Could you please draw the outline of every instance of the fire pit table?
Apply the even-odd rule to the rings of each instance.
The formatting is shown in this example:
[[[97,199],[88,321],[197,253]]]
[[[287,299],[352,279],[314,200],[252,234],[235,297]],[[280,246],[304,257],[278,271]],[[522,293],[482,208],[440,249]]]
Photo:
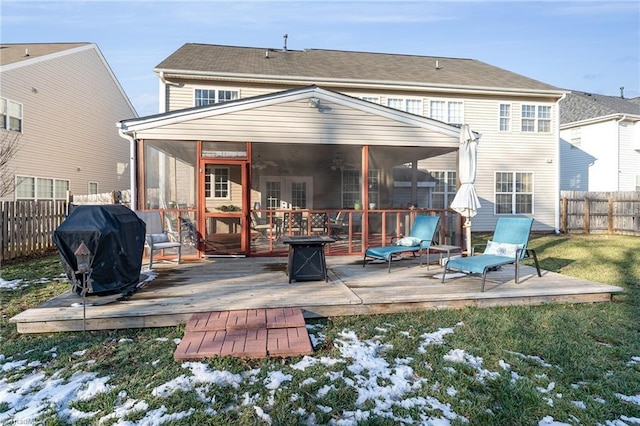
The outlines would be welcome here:
[[[300,281],[324,280],[328,281],[324,248],[325,244],[336,242],[333,238],[323,235],[312,235],[310,236],[291,236],[283,237],[282,242],[289,245],[288,266],[287,270],[290,284],[293,280]]]

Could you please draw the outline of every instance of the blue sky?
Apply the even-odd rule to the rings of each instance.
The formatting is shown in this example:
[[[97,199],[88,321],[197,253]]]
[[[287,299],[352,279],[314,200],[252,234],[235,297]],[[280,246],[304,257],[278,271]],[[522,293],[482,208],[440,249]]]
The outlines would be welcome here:
[[[158,112],[158,81],[153,68],[182,45],[189,42],[243,46],[282,48],[284,32],[289,35],[287,44],[289,49],[313,48],[470,58],[491,64],[561,88],[618,96],[623,85],[625,97],[640,97],[640,1],[507,1],[497,2],[475,1],[281,1],[180,1],[60,1],[0,0],[1,38],[2,43],[45,42],[96,42],[140,116]]]

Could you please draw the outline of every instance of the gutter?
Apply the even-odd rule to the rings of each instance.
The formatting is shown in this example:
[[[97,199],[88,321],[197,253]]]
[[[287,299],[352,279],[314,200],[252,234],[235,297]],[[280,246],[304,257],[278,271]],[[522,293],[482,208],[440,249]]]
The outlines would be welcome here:
[[[130,180],[131,202],[130,207],[132,211],[137,211],[137,193],[136,178],[137,174],[136,155],[136,142],[134,137],[124,132],[121,127],[120,123],[117,123],[119,136],[124,139],[129,141],[130,151]]]
[[[626,120],[627,116],[628,115],[623,114],[617,121],[616,119],[616,135],[618,152],[617,157],[618,168],[617,179],[617,189],[619,192],[620,188],[621,163],[620,140],[620,123],[625,120]]]

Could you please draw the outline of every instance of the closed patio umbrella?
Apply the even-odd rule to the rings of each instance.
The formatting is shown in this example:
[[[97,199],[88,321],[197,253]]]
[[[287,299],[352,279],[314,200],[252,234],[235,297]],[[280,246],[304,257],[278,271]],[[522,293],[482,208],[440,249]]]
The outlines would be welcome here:
[[[476,215],[477,209],[481,207],[476,191],[475,186],[477,163],[477,149],[478,141],[481,135],[472,132],[467,124],[463,124],[460,132],[459,163],[459,179],[461,184],[450,206],[455,211],[465,218],[466,250],[469,256],[471,253],[471,222],[470,218]]]

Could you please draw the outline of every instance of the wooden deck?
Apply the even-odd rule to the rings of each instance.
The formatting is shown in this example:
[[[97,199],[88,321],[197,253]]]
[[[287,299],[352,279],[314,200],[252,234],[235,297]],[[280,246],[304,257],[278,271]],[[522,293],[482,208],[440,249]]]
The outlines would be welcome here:
[[[510,265],[488,275],[485,293],[480,291],[481,279],[477,277],[447,279],[444,284],[433,275],[442,274],[442,267],[435,264],[421,268],[415,258],[395,261],[389,274],[386,264],[369,264],[363,269],[360,256],[327,257],[329,281],[309,281],[288,283],[286,272],[286,258],[219,258],[180,264],[154,262],[154,272],[158,276],[126,300],[117,300],[118,296],[88,296],[86,300],[86,323],[83,317],[82,298],[72,293],[60,295],[35,308],[29,309],[12,318],[19,333],[37,333],[67,331],[95,330],[173,326],[187,322],[194,313],[230,310],[291,307],[302,309],[305,318],[402,312],[431,309],[560,303],[609,302],[614,294],[622,292],[622,288],[569,277],[546,271],[539,278],[532,267],[522,266],[520,284],[514,284],[514,267]]]

